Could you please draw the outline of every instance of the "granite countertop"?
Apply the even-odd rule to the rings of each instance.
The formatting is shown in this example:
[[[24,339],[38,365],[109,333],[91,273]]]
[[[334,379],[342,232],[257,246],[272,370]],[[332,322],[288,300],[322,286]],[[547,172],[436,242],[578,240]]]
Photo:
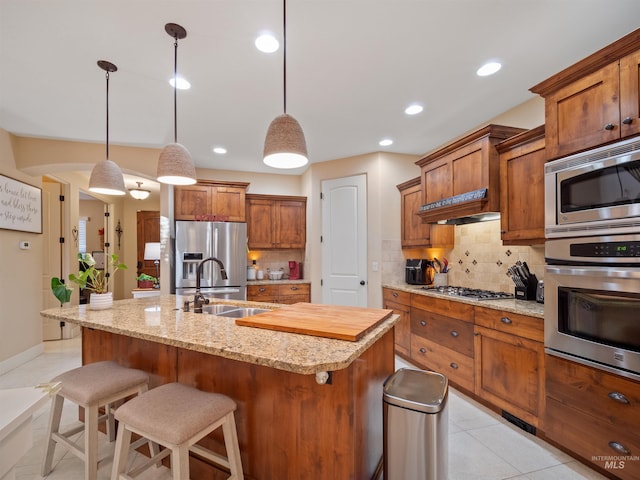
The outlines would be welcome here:
[[[42,311],[41,316],[83,326],[245,362],[303,374],[314,374],[319,372],[340,370],[347,367],[394,326],[399,319],[399,315],[392,315],[363,336],[359,341],[355,342],[304,335],[236,325],[234,318],[182,311],[184,301],[193,297],[175,295],[163,295],[156,297],[120,300],[114,301],[111,310],[89,310],[86,305],[58,307]],[[282,305],[244,301],[215,301],[214,303],[276,309]]]
[[[458,297],[422,289],[421,286],[404,284],[382,284],[383,288],[388,288],[406,292],[416,294],[460,302],[493,309],[530,316],[542,319],[544,318],[544,305],[534,301],[530,301],[511,299],[487,300],[476,300],[462,297]]]

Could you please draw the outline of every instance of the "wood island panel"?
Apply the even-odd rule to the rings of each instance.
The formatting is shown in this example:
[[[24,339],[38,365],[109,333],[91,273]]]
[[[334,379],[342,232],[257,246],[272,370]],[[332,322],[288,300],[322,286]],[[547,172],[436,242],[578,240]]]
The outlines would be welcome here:
[[[394,371],[393,348],[393,330],[389,331],[348,367],[331,373],[331,384],[317,384],[314,375],[304,375],[121,335],[83,327],[83,363],[110,359],[131,367],[142,369],[152,374],[152,386],[174,381],[193,386],[201,390],[226,394],[237,402],[236,421],[245,478],[252,479],[372,479],[382,457],[382,389],[384,381]],[[192,478],[225,478],[213,466],[192,458]],[[224,454],[222,439],[215,431],[203,444]]]

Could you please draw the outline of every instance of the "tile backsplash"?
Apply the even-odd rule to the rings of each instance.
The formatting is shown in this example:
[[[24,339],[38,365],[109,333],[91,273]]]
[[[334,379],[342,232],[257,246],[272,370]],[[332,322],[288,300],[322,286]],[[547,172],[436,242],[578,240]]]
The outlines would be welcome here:
[[[459,285],[471,288],[480,288],[499,291],[510,292],[514,291],[514,285],[507,273],[507,268],[513,265],[519,260],[526,263],[539,280],[544,278],[544,245],[528,246],[503,246],[500,236],[500,220],[458,226],[455,227],[455,245],[453,249],[401,249],[400,241],[386,241],[383,245],[383,255],[382,264],[383,272],[389,283],[404,283],[404,266],[406,258],[448,259],[450,269],[448,281],[450,285]]]
[[[276,270],[283,269],[286,279],[289,274],[289,261],[304,262],[304,250],[290,249],[292,250],[265,250],[261,251],[257,250],[251,250],[248,254],[247,261],[248,265],[251,265],[253,260],[256,260],[257,267],[265,272],[266,276],[267,269]]]

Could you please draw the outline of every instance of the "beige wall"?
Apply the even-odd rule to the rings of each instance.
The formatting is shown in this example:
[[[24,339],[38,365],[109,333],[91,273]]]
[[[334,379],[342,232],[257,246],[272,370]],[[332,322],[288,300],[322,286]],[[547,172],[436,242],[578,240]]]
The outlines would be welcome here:
[[[42,304],[41,293],[43,287],[42,282],[47,280],[42,278],[42,235],[8,230],[0,229],[0,311],[0,373],[15,367],[10,359],[20,354],[29,355],[25,360],[41,352],[42,324],[39,313]],[[40,188],[42,184],[40,177],[31,177],[16,169],[12,137],[6,130],[0,129],[0,174]],[[19,250],[19,241],[30,241],[32,247],[28,250]],[[19,362],[18,358],[13,359]]]

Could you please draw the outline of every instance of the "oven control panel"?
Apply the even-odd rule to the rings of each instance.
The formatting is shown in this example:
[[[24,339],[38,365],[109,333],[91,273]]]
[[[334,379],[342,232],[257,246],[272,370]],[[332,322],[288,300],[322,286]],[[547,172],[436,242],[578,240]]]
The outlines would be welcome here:
[[[626,242],[603,242],[581,243],[574,243],[570,244],[570,257],[640,257],[640,241],[628,241]]]

